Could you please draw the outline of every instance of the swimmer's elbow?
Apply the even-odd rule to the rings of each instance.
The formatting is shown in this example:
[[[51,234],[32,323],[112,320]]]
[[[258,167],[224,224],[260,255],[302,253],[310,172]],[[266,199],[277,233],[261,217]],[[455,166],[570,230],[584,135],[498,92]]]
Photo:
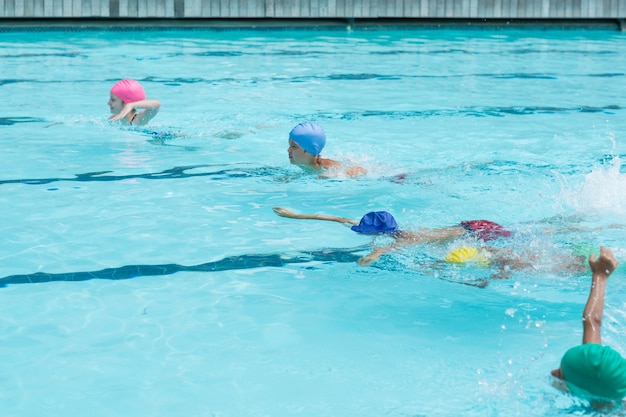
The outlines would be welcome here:
[[[365,168],[358,166],[350,168],[346,171],[347,176],[354,177],[363,176],[367,174],[367,170]]]

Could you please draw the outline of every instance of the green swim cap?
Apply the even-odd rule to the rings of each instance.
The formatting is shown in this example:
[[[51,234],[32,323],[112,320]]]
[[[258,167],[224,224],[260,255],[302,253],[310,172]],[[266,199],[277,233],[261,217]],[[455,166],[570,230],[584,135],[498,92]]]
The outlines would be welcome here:
[[[589,343],[570,348],[561,359],[561,368],[568,387],[574,395],[585,398],[600,398],[614,400],[620,400],[626,396],[626,360],[617,352],[608,346],[603,346],[599,344]]]

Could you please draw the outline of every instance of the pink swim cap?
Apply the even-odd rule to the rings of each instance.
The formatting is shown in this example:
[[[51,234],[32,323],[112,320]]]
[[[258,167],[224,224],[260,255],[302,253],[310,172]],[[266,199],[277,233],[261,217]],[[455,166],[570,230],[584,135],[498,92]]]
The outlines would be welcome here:
[[[145,100],[146,96],[145,92],[143,88],[140,83],[134,80],[130,79],[124,79],[119,81],[111,88],[111,92],[117,96],[125,103],[129,103],[138,101]]]

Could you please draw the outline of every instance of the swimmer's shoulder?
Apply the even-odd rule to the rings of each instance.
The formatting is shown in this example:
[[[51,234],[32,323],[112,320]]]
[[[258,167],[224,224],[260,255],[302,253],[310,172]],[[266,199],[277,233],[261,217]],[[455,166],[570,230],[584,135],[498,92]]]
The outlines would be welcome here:
[[[353,165],[348,166],[341,163],[337,161],[329,159],[321,159],[320,162],[323,169],[327,170],[331,170],[342,173],[347,176],[352,177],[362,176],[367,174],[367,170],[361,166]]]

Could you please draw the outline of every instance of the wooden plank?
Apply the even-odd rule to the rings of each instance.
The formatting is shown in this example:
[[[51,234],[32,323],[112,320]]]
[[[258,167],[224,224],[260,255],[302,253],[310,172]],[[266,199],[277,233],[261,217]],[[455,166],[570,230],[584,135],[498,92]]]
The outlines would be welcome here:
[[[573,15],[573,1],[575,0],[571,0],[567,2],[563,2],[563,10],[562,12],[564,17],[571,18]]]
[[[542,0],[541,3],[541,17],[546,18],[550,17],[550,0]]]
[[[296,3],[298,3],[295,7],[294,13],[295,12],[296,13],[296,17],[309,18],[310,16],[311,11],[310,6],[310,0],[300,0]]]
[[[426,16],[427,17],[437,17],[437,3],[429,0],[428,3],[428,12]]]
[[[228,17],[237,17],[239,14],[239,5],[237,1],[235,0],[231,0],[229,3]]]
[[[132,0],[120,0],[119,6],[120,12],[120,17],[131,17],[133,12],[131,2]]]
[[[609,8],[608,13],[609,17],[613,18],[617,18],[618,16],[617,12],[618,10],[618,0],[610,0]]]
[[[71,17],[72,7],[72,1],[70,0],[60,0],[62,9],[62,16],[67,17]]]
[[[420,0],[419,11],[419,17],[424,18],[428,17],[429,15],[429,0]]]
[[[14,9],[14,0],[0,0],[0,16],[5,17],[13,17]]]
[[[174,12],[174,0],[165,0],[165,10],[164,17],[168,18],[172,18],[175,17]]]
[[[5,0],[4,3],[4,9],[3,7],[5,17],[14,17],[16,16],[15,11],[15,0]]]
[[[501,18],[502,16],[502,3],[501,5],[502,0],[491,0],[490,12],[490,17],[495,18]]]
[[[32,16],[37,17],[43,17],[44,15],[44,0],[34,0],[33,5],[33,12]]]
[[[571,9],[569,17],[577,18],[584,17],[588,17],[583,14],[582,9],[582,0],[572,0]],[[604,0],[598,0],[597,3],[601,4]]]
[[[156,4],[155,5],[154,13],[155,11],[155,16],[161,18],[165,17],[166,13],[166,7],[165,0],[155,0]]]
[[[77,17],[75,18],[81,17],[81,13],[82,5],[81,0],[76,0],[71,2],[72,7],[71,11],[69,15],[71,17]]]
[[[254,13],[254,8],[256,1],[252,0],[248,1],[249,0],[239,0],[238,3],[238,16],[244,17],[247,18],[251,18],[256,17]]]
[[[363,17],[366,18],[377,18],[379,14],[379,1],[377,0],[367,0],[362,3]]]
[[[550,3],[550,5],[548,17],[551,18],[555,18],[558,14],[559,12],[557,8],[557,2],[560,0],[551,0]]]
[[[345,0],[335,0],[335,12],[333,17],[345,17]]]
[[[275,9],[274,0],[265,0],[264,5],[265,8],[264,13],[264,17],[270,18],[275,16]]]
[[[611,0],[602,0],[601,3],[600,1],[601,5],[600,17],[606,18],[610,18]]]
[[[80,3],[80,10],[78,14],[78,17],[86,17],[91,15],[91,4],[90,0],[82,0]]]
[[[105,2],[101,0],[92,0],[91,3],[91,16],[101,17],[102,15],[102,9],[103,5]],[[108,8],[108,3],[107,5],[107,10]]]
[[[145,16],[148,17],[155,17],[156,15],[156,0],[144,0],[145,2]]]
[[[219,17],[222,18],[226,18],[230,17],[230,9],[231,5],[229,0],[225,1],[226,0],[220,0],[219,5],[220,3],[220,12]]]
[[[469,12],[469,16],[470,18],[474,18],[478,17],[479,9],[478,0],[469,0],[469,6],[468,4]]]
[[[184,18],[185,16],[184,0],[174,0],[173,11],[174,9],[174,17],[177,18]]]
[[[358,18],[362,18],[363,16],[363,2],[360,0],[350,0],[351,4],[352,2],[351,9],[351,17]]]
[[[138,17],[139,9],[138,0],[128,0],[128,17],[132,17],[134,18]]]
[[[204,17],[213,17],[212,12],[211,6],[212,2],[209,0],[202,0],[201,5],[201,16]],[[218,5],[219,7],[219,3],[217,3]]]
[[[44,0],[43,3],[43,16],[48,17],[54,17],[54,9],[53,0]]]
[[[519,0],[518,3],[516,13],[516,17],[519,18],[525,18],[526,16],[527,4],[527,0]]]
[[[626,18],[626,0],[618,0],[618,6],[617,17],[620,18]]]
[[[402,9],[401,13],[404,18],[408,18],[412,17],[412,6],[413,0],[405,0],[402,5]]]
[[[201,7],[201,2],[197,0],[184,0],[183,5],[183,17],[188,18],[196,18],[200,17]]]
[[[467,0],[462,0],[464,1],[459,1],[455,2],[452,12],[454,16],[461,17],[467,17],[468,4],[469,4]]]
[[[28,17],[33,15],[34,5],[34,0],[23,0],[22,5],[20,12],[17,16],[24,17]],[[16,7],[16,11],[18,11],[20,7]],[[18,3],[19,5],[19,0]]]
[[[353,0],[343,0],[344,4],[344,16],[342,17],[346,17],[350,18],[354,16],[354,4]],[[388,1],[392,1],[394,0],[390,0]]]
[[[581,3],[581,14],[584,16],[589,16],[592,12],[593,4],[594,0],[582,0]]]
[[[274,0],[274,16],[279,18],[285,16],[284,1],[285,0]]]
[[[619,18],[621,18],[626,17],[626,14],[621,14],[621,9],[622,5],[626,10],[626,1],[622,0],[615,0],[614,13],[614,17]]]

